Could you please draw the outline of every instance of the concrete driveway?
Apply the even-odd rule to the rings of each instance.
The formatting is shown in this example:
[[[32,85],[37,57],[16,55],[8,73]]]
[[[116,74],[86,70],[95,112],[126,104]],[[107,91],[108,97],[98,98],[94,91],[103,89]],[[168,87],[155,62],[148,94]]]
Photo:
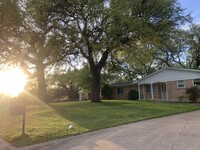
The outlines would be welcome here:
[[[80,135],[64,139],[47,142],[18,149],[21,150],[200,150],[200,111],[195,111],[191,112],[172,116],[155,119],[148,120],[139,122],[101,130]]]

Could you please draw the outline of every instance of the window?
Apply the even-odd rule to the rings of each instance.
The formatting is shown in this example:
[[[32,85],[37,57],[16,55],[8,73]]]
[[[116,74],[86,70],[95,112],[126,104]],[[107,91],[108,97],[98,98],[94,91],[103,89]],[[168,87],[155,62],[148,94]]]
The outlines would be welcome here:
[[[123,88],[117,88],[117,94],[120,95],[124,94],[124,92]]]
[[[153,93],[157,93],[158,89],[157,91],[157,85],[153,85]]]
[[[200,85],[200,79],[194,79],[194,81],[193,79],[194,85]]]
[[[146,93],[151,93],[151,85],[146,85]]]
[[[177,87],[180,88],[184,88],[185,87],[185,83],[184,80],[181,80],[177,81]]]

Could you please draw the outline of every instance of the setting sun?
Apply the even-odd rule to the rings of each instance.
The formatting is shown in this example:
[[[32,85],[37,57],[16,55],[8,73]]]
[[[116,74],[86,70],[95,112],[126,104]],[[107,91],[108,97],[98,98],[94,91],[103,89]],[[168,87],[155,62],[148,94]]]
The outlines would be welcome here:
[[[26,78],[22,71],[20,69],[16,68],[13,69],[5,71],[0,71],[0,93],[4,93],[9,95],[13,97],[18,96],[19,93],[22,92],[26,83]]]

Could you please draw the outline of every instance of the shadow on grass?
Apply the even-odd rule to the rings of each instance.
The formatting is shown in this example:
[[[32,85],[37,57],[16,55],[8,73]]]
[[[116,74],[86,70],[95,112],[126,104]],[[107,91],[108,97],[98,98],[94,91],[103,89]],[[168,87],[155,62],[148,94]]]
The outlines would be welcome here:
[[[114,101],[110,100],[112,101],[104,101],[100,103],[81,102],[67,103],[62,103],[62,105],[59,105],[59,103],[55,104],[50,104],[50,107],[54,109],[54,111],[67,120],[69,120],[82,127],[87,129],[91,131],[93,130],[105,128],[119,125],[137,121],[154,117],[157,117],[163,114],[161,114],[163,110],[159,108],[148,107],[148,106],[145,101],[139,104],[138,101]],[[164,112],[166,112],[165,109]]]
[[[12,142],[15,146],[19,147],[51,140],[65,137],[99,129],[111,127],[132,122],[153,118],[190,111],[199,109],[200,105],[182,104],[165,103],[133,101],[124,101],[110,100],[99,103],[83,102],[72,102],[52,103],[47,106],[45,105],[35,105],[27,107],[27,122],[26,135],[24,139],[20,138],[20,133],[15,131],[10,137],[11,140],[6,140]],[[21,127],[21,121],[17,124]],[[69,128],[71,124],[73,126],[70,130]]]
[[[20,135],[19,135],[13,138],[12,141],[9,142],[12,144],[18,143],[19,144],[16,146],[21,146],[25,144],[27,140],[28,142],[30,140],[30,136],[27,134],[23,135],[24,136]],[[16,142],[13,142],[14,141]]]
[[[82,127],[92,130],[100,129],[114,126],[128,123],[147,119],[170,115],[199,109],[200,105],[181,104],[181,103],[177,104],[169,103],[149,102],[145,101],[141,102],[137,101],[131,101],[105,100],[107,101],[103,101],[100,103],[80,102],[68,103],[62,103],[62,105],[58,104],[60,103],[54,104],[50,104],[51,108],[53,108],[58,114],[64,118],[73,122]]]

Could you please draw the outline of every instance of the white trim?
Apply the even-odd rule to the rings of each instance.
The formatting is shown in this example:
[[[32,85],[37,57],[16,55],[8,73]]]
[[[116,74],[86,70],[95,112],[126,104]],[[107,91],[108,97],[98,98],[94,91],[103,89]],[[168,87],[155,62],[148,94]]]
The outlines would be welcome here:
[[[198,79],[200,78],[183,78],[185,79],[180,79],[176,80],[178,79],[170,80],[161,81],[151,82],[147,82],[139,84],[138,85],[146,84],[155,83],[163,83],[171,81],[185,80],[191,80]]]
[[[180,89],[185,88],[185,84],[185,80],[178,80],[176,81],[177,85],[177,89]],[[184,85],[183,87],[179,87],[179,83],[177,82],[182,81],[183,81],[183,85]]]
[[[152,101],[154,99],[153,90],[153,84],[151,82],[151,95]]]
[[[165,82],[166,90],[166,100],[170,99],[169,98],[168,95],[168,91],[167,82]]]
[[[177,70],[191,72],[195,72],[200,73],[200,70],[189,69],[179,68],[168,67],[164,68],[153,73],[143,78],[138,80],[138,85],[140,81],[144,81],[143,80],[152,76],[159,73],[160,72],[164,70]],[[179,80],[186,80],[193,79],[197,79],[200,77],[194,77],[192,78],[182,78]],[[164,80],[167,81],[176,81],[177,79],[172,80],[174,79],[170,80]],[[144,84],[146,83],[141,83]]]
[[[195,86],[194,81],[196,79],[192,79],[193,85],[194,86]],[[200,79],[199,77],[198,79]]]
[[[124,88],[122,87],[117,87],[116,90],[116,94],[119,95],[124,95]],[[118,90],[119,88],[121,92],[119,93],[118,94]]]
[[[140,92],[140,85],[138,85],[138,89],[139,97],[139,101],[141,99]]]

